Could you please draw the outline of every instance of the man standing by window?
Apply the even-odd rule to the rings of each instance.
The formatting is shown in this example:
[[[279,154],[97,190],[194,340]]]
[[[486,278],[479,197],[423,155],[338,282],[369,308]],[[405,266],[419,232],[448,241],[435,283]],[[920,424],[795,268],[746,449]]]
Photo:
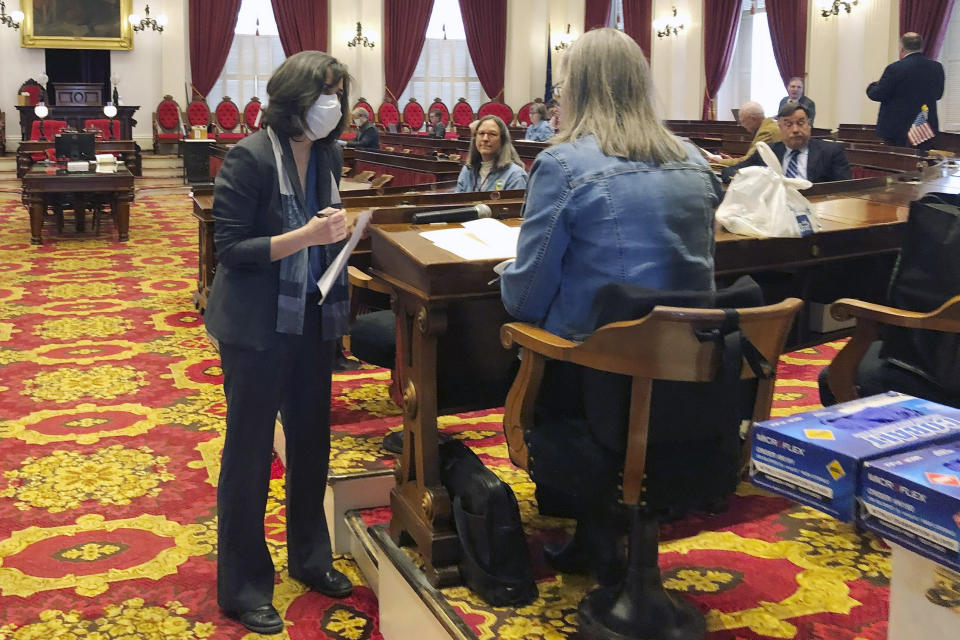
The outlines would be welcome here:
[[[909,32],[901,37],[900,60],[887,65],[880,80],[870,84],[865,92],[870,99],[881,103],[875,132],[886,144],[896,146],[908,146],[907,134],[925,105],[927,110],[926,121],[934,135],[939,131],[936,102],[943,96],[945,80],[944,70],[941,64],[922,55],[923,41],[919,33]],[[920,143],[919,148],[925,148],[926,143]]]
[[[797,104],[801,105],[809,116],[809,120],[812,125],[815,117],[815,103],[805,95],[805,84],[803,78],[799,77],[792,77],[789,81],[787,88],[789,94],[781,100],[778,107],[778,111],[783,108],[786,104]]]

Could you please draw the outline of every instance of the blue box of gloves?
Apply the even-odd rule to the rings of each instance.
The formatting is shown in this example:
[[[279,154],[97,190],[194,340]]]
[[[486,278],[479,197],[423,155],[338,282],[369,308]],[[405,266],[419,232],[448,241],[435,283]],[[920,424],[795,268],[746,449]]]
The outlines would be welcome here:
[[[923,556],[960,572],[960,438],[948,442],[905,453],[866,462],[861,472],[861,488],[858,517],[866,528]]]
[[[766,421],[755,425],[749,474],[754,484],[813,507],[842,520],[851,521],[855,515],[861,465],[868,460],[891,455],[960,437],[960,410],[894,392],[889,392],[783,418]]]

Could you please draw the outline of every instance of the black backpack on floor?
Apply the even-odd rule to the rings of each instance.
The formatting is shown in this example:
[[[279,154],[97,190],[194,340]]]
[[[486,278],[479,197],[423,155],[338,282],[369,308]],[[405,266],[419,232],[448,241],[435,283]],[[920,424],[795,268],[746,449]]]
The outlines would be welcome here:
[[[440,481],[450,494],[453,518],[462,549],[459,568],[463,583],[493,606],[524,605],[533,601],[538,595],[517,502],[512,489],[483,464],[476,454],[458,439],[440,444]]]

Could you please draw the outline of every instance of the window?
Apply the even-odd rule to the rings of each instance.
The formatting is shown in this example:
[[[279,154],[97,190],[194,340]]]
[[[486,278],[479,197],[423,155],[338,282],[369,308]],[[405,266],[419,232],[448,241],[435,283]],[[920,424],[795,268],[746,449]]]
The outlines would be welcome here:
[[[720,121],[733,119],[731,109],[738,108],[744,102],[752,100],[760,103],[768,117],[776,114],[780,101],[786,94],[774,57],[764,0],[744,0],[739,29],[731,63],[717,96],[717,117]],[[756,8],[751,11],[751,4]]]
[[[610,7],[610,12],[606,26],[623,31],[624,27],[623,12],[623,0],[611,0]]]
[[[219,78],[207,96],[208,105],[213,110],[224,96],[229,96],[242,110],[251,97],[258,96],[263,103],[267,104],[266,85],[273,71],[285,60],[270,0],[242,0],[235,30],[235,37],[223,69]]]
[[[952,10],[939,58],[944,67],[946,79],[943,98],[938,102],[938,115],[940,130],[960,133],[960,3],[955,3]]]
[[[427,28],[425,44],[412,77],[399,100],[401,111],[411,97],[416,98],[425,111],[435,98],[439,97],[451,111],[459,98],[463,96],[475,111],[487,100],[476,73],[468,49],[458,0],[435,0],[430,22]]]

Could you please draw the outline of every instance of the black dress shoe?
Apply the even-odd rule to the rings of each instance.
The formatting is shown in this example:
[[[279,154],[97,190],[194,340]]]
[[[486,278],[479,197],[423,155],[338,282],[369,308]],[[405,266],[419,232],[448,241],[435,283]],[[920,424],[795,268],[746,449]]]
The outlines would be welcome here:
[[[284,628],[284,624],[282,619],[277,611],[271,603],[251,610],[243,612],[224,612],[227,616],[236,620],[250,631],[261,634],[278,634],[282,632]]]
[[[348,577],[334,568],[332,568],[316,578],[308,579],[291,576],[295,579],[305,584],[312,590],[333,598],[343,598],[351,594],[353,586]]]

